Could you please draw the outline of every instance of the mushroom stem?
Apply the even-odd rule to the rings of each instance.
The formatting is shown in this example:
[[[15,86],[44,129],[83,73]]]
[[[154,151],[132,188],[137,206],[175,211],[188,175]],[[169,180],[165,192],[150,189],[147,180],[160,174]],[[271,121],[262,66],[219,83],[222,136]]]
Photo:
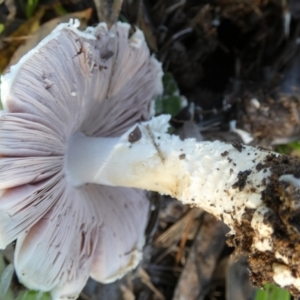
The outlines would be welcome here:
[[[298,221],[300,217],[300,181],[299,176],[300,162],[270,151],[238,144],[233,145],[220,142],[198,142],[192,138],[182,141],[177,137],[167,133],[169,116],[161,116],[135,126],[119,138],[100,138],[98,143],[95,138],[79,136],[71,141],[72,149],[77,149],[67,160],[67,172],[70,182],[76,185],[87,182],[101,184],[147,189],[170,195],[187,204],[193,204],[200,207],[221,219],[230,227],[231,242],[241,253],[251,255],[249,260],[253,279],[258,285],[273,281],[282,286],[290,285],[294,294],[300,293],[300,226]],[[288,274],[282,282],[281,270]],[[86,166],[92,166],[91,171],[84,171]]]
[[[271,175],[270,168],[259,169],[258,165],[263,163],[269,155],[278,156],[272,152],[242,145],[235,145],[223,143],[218,141],[212,142],[198,142],[194,139],[180,140],[178,136],[167,134],[169,116],[161,116],[135,126],[119,138],[101,138],[87,137],[78,133],[73,136],[69,144],[69,149],[67,157],[67,176],[72,185],[77,186],[88,183],[139,188],[154,191],[172,196],[187,204],[197,204],[207,211],[221,218],[228,223],[232,222],[231,213],[234,209],[239,220],[246,206],[251,209],[260,206],[262,202],[261,193],[265,188],[264,182]]]

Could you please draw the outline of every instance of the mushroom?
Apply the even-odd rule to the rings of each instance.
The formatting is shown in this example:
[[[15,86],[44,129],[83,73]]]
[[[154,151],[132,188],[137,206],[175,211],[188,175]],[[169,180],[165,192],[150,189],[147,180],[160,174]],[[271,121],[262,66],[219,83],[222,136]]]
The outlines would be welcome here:
[[[1,248],[17,238],[15,261],[17,273],[21,281],[30,288],[51,291],[53,298],[76,297],[89,275],[99,281],[109,282],[121,276],[129,269],[134,267],[141,256],[142,234],[146,221],[147,203],[140,189],[152,190],[175,197],[184,203],[199,206],[224,221],[231,229],[229,240],[239,252],[248,255],[253,280],[258,284],[273,281],[282,286],[288,286],[295,295],[300,295],[300,196],[299,161],[273,152],[240,144],[229,144],[218,142],[199,142],[194,139],[181,140],[176,136],[167,133],[170,116],[163,115],[146,121],[152,96],[161,92],[161,68],[154,58],[150,57],[141,33],[138,29],[128,40],[128,25],[117,23],[109,32],[103,23],[83,33],[78,32],[74,25],[61,25],[33,51],[27,55],[3,78],[2,91],[4,111],[0,119],[0,187],[2,191],[0,202],[0,234]],[[131,108],[122,109],[123,103],[131,103]]]
[[[3,109],[0,116],[0,248],[4,248],[13,241],[17,239],[14,264],[20,282],[31,289],[51,292],[52,299],[76,299],[89,277],[104,283],[112,282],[137,266],[142,256],[142,250],[149,206],[144,190],[89,184],[78,186],[72,184],[67,175],[68,157],[78,150],[72,143],[77,135],[93,138],[107,138],[100,149],[85,147],[87,152],[83,154],[86,161],[85,169],[77,172],[89,173],[90,163],[88,157],[94,149],[93,157],[98,153],[100,159],[105,157],[110,146],[109,140],[121,135],[137,122],[147,120],[151,113],[152,98],[162,91],[161,78],[162,74],[161,65],[150,54],[141,31],[137,29],[130,35],[130,25],[118,22],[109,31],[104,23],[82,32],[77,29],[79,23],[75,21],[68,24],[61,24],[35,48],[26,55],[2,77],[1,94]]]

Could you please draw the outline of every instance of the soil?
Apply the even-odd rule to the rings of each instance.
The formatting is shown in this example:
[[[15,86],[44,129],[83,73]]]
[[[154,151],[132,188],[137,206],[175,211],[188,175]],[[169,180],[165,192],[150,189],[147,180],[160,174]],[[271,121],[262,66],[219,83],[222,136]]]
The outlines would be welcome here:
[[[274,263],[283,263],[289,267],[295,277],[299,277],[299,245],[300,241],[299,230],[299,209],[293,199],[299,199],[299,191],[285,182],[279,181],[280,176],[294,172],[296,177],[299,172],[300,166],[299,160],[289,157],[270,154],[266,158],[264,163],[259,163],[256,168],[262,170],[267,168],[271,169],[272,173],[262,193],[262,199],[269,211],[264,216],[263,224],[269,225],[273,228],[273,232],[270,238],[274,250],[262,252],[256,250],[253,246],[253,239],[256,234],[251,226],[254,210],[246,210],[243,216],[242,225],[236,223],[235,229],[236,234],[228,239],[229,244],[235,248],[236,253],[248,256],[248,260],[251,280],[256,286],[262,286],[267,283],[272,282],[274,274],[273,267]],[[276,252],[288,258],[290,264],[279,259]],[[300,297],[300,293],[296,289],[292,288],[292,292],[295,297]]]

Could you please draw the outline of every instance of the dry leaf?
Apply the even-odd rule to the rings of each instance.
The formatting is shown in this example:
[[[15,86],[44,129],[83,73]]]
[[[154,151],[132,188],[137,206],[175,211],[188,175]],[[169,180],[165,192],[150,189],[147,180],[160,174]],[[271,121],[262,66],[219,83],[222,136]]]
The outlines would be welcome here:
[[[97,11],[98,18],[100,22],[106,22],[108,25],[108,27],[112,26],[113,23],[118,19],[122,4],[123,0],[94,0],[94,1]]]
[[[196,236],[192,247],[190,250],[189,255],[175,290],[173,300],[190,300],[203,299],[211,282],[212,277],[219,257],[225,244],[225,235],[228,231],[227,227],[220,221],[219,221],[205,212],[201,223],[201,227]]]
[[[252,285],[249,278],[249,272],[248,265],[246,257],[241,257],[238,259],[237,257],[231,256],[228,262],[227,268],[226,285],[226,300],[234,299],[245,300],[250,299],[254,299],[255,289]]]
[[[139,268],[139,275],[142,282],[154,293],[157,298],[157,299],[161,300],[165,300],[165,298],[161,292],[152,284],[150,277],[146,271],[142,268]]]
[[[143,3],[139,5],[139,10],[137,24],[138,26],[144,33],[147,43],[151,50],[157,52],[158,48],[157,47],[157,39],[155,34],[154,33],[154,28],[151,23],[144,3]]]
[[[122,292],[123,300],[135,300],[135,296],[131,290],[127,287],[125,285],[121,284],[120,287],[120,288]]]
[[[194,220],[196,218],[201,214],[201,210],[200,210],[196,208],[192,208],[179,220],[173,225],[159,236],[158,236],[154,242],[155,245],[161,247],[167,248],[173,246],[173,245],[178,243],[179,239],[180,241],[183,235],[190,220],[190,219],[192,215]]]
[[[45,12],[45,8],[40,8],[37,12],[33,17],[23,23],[14,33],[9,36],[9,38],[6,38],[7,42],[7,44],[1,49],[0,56],[0,72],[3,72],[4,69],[7,65],[11,57],[18,47],[23,43],[24,39],[28,37],[35,31],[36,31],[39,26],[40,21],[43,16]]]

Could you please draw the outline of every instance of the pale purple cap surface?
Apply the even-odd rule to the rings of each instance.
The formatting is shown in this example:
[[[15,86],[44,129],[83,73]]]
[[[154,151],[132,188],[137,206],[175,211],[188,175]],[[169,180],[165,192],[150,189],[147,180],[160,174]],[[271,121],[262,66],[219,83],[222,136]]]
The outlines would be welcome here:
[[[162,92],[161,79],[162,73],[160,64],[150,55],[142,34],[138,29],[129,38],[129,24],[117,23],[108,31],[105,24],[100,24],[95,28],[89,28],[84,32],[77,31],[76,24],[60,24],[55,31],[24,57],[2,79],[1,93],[4,110],[0,116],[0,245],[2,249],[8,244],[16,239],[15,267],[20,281],[29,288],[51,292],[54,299],[76,299],[89,276],[101,282],[110,282],[117,279],[136,266],[141,257],[141,249],[144,243],[144,234],[149,206],[145,193],[139,190],[90,184],[76,188],[69,184],[65,175],[65,154],[70,136],[79,131],[88,136],[116,137],[122,134],[137,122],[148,119],[152,98]]]

